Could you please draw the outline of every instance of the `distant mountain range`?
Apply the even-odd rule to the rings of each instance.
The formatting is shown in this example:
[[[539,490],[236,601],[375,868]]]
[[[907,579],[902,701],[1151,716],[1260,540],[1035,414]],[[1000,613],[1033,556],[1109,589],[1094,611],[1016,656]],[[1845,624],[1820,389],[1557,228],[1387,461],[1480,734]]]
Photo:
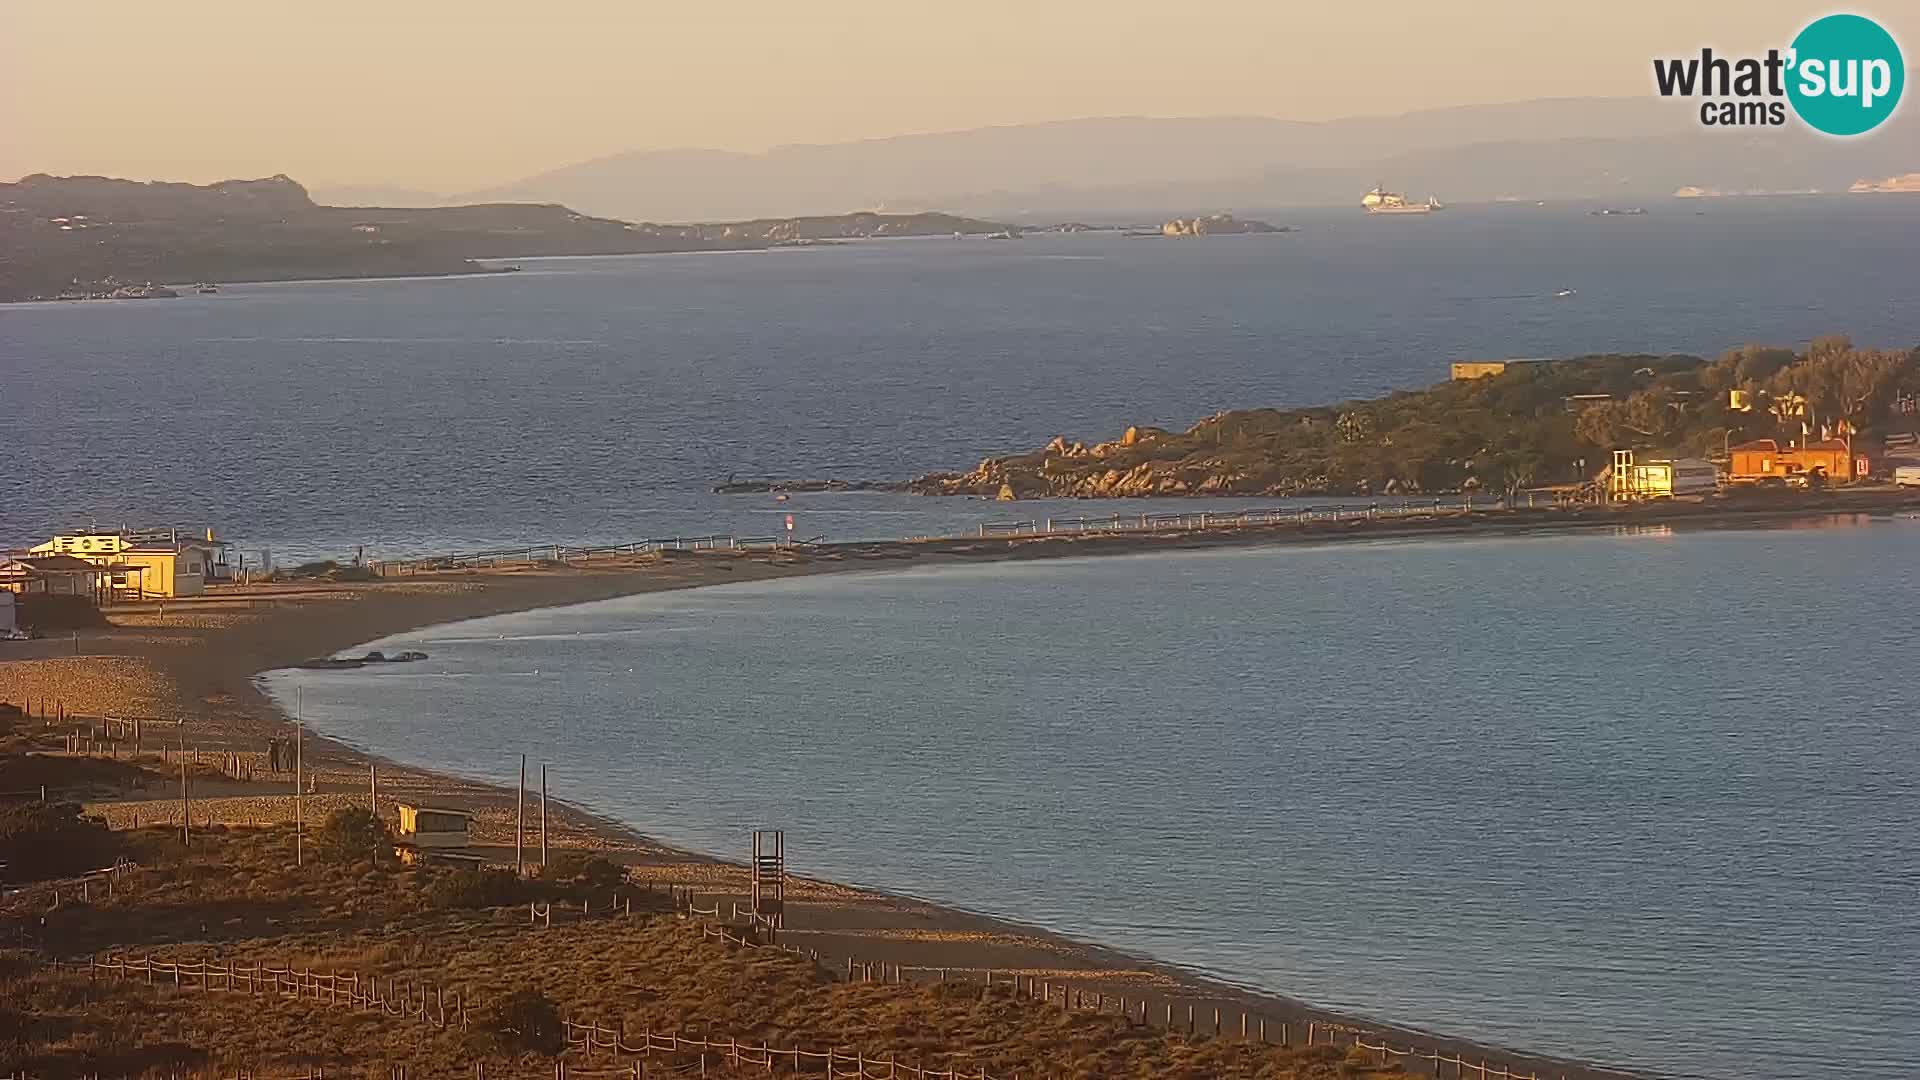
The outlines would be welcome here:
[[[557,202],[589,214],[639,221],[683,221],[835,213],[864,208],[927,209],[1018,219],[1097,215],[1147,219],[1214,210],[1353,204],[1374,183],[1454,202],[1553,198],[1654,198],[1688,187],[1722,190],[1845,190],[1857,180],[1920,169],[1920,124],[1911,111],[1868,139],[1827,140],[1797,129],[1721,131],[1702,128],[1688,104],[1649,98],[1557,99],[1451,108],[1313,123],[1264,118],[1097,118],[818,145],[783,146],[761,153],[690,150],[635,151],[559,168],[499,187],[452,195],[436,202]],[[432,199],[424,192],[350,190],[317,192],[323,200],[345,203]]]

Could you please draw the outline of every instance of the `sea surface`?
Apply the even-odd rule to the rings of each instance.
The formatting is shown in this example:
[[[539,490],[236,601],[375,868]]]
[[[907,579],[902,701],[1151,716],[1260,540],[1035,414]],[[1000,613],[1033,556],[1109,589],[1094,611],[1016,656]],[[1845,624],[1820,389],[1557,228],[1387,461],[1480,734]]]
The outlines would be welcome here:
[[[1703,1077],[1920,1076],[1920,913],[1912,629],[1915,522],[1838,529],[1362,545],[1050,562],[731,587],[520,616],[407,638],[434,655],[419,669],[300,675],[310,718],[386,755],[501,780],[522,751],[553,764],[558,791],[674,841],[733,855],[756,824],[789,828],[797,867],[1039,922],[1338,1007],[1534,1047]],[[1109,439],[1134,422],[1184,427],[1223,408],[1321,403],[1439,381],[1453,360],[1631,351],[1712,353],[1743,342],[1796,343],[1833,331],[1886,347],[1920,343],[1913,285],[1920,198],[1854,198],[1660,202],[1644,217],[1591,218],[1583,205],[1461,207],[1418,220],[1328,212],[1276,215],[1294,234],[1169,240],[1101,234],[877,242],[753,253],[523,261],[521,272],[462,278],[232,286],[171,301],[0,306],[0,548],[89,521],[215,527],[254,562],[724,533],[848,539],[965,531],[985,520],[1109,513],[1115,505],[994,504],[888,495],[715,496],[708,486],[729,476],[901,478],[1067,437]]]
[[[1746,1080],[1920,1076],[1920,696],[1913,634],[1920,519],[1823,521],[1806,527],[1359,543],[933,568],[713,587],[471,621],[376,642],[428,651],[431,659],[401,668],[273,673],[267,685],[318,729],[390,758],[510,784],[520,753],[550,765],[553,791],[677,844],[741,859],[752,827],[784,827],[796,872],[880,886],[1053,928],[1344,1010],[1668,1075]]]
[[[1796,343],[1833,331],[1887,347],[1920,344],[1920,310],[1913,302],[1913,253],[1920,250],[1920,198],[1856,197],[1659,202],[1643,217],[1589,217],[1590,204],[1464,206],[1424,218],[1370,218],[1356,210],[1267,214],[1297,233],[1170,240],[1094,233],[1000,241],[935,238],[745,253],[520,261],[521,273],[459,278],[224,286],[219,294],[158,301],[0,306],[0,548],[87,522],[213,526],[256,562],[358,553],[378,556],[556,542],[607,543],[685,534],[772,535],[792,512],[797,537],[871,538],[963,530],[1006,513],[981,503],[883,495],[718,497],[707,488],[730,475],[899,479],[929,470],[966,470],[990,453],[1033,449],[1054,436],[1109,440],[1135,422],[1183,428],[1223,408],[1315,404],[1433,383],[1454,360],[1625,351],[1713,353],[1744,342]],[[1022,517],[1112,512],[1084,506],[1021,508]]]

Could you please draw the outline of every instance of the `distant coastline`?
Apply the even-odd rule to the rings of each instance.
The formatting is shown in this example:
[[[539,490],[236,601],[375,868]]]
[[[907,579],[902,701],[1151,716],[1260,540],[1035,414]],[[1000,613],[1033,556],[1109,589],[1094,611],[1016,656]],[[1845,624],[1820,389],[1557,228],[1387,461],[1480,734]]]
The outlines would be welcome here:
[[[0,268],[0,301],[56,300],[64,294],[113,293],[127,285],[147,299],[167,296],[161,283],[188,284],[454,276],[508,271],[482,262],[525,258],[778,249],[860,239],[920,236],[1018,236],[1018,227],[939,212],[892,214],[869,212],[678,225],[630,222],[592,217],[553,204],[489,204],[418,209],[322,206],[300,184],[285,176],[204,185],[144,183],[100,177],[33,176],[0,186],[0,245],[11,257]]]

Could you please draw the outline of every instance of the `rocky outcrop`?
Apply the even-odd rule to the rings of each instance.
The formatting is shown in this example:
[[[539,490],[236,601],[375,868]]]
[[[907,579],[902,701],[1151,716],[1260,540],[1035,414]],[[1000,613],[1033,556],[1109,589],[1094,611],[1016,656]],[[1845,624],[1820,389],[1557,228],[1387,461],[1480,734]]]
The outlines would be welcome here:
[[[1849,191],[1853,193],[1920,193],[1920,172],[1915,172],[1876,180],[1864,179],[1857,181],[1850,186]]]
[[[1229,456],[1186,453],[1187,436],[1150,426],[1130,426],[1118,440],[1089,445],[1056,437],[1037,453],[984,459],[971,473],[930,474],[908,482],[906,489],[920,494],[984,495],[1006,500],[1045,497],[1102,498],[1191,495],[1299,494],[1301,485]]]
[[[1289,227],[1276,226],[1262,221],[1251,219],[1239,219],[1230,214],[1221,214],[1186,219],[1176,219],[1166,222],[1161,229],[1163,235],[1171,237],[1186,237],[1208,235],[1239,234],[1267,234],[1291,231]]]

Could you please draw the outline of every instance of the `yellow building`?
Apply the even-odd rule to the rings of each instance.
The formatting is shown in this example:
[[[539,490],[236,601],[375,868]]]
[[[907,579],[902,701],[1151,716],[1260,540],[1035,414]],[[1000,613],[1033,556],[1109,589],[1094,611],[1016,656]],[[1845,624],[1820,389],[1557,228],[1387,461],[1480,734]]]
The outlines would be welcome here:
[[[1632,451],[1618,450],[1614,452],[1614,463],[1606,475],[1608,495],[1614,501],[1629,501],[1715,493],[1719,486],[1719,471],[1713,463],[1700,459],[1668,459],[1636,461]]]
[[[224,579],[226,542],[213,540],[209,529],[207,540],[181,539],[172,530],[160,532],[92,532],[60,535],[29,550],[34,554],[72,556],[111,571],[110,587],[116,593],[155,598],[185,597],[202,594],[208,581]]]
[[[1537,358],[1455,362],[1450,365],[1451,379],[1457,381],[1470,380],[1501,375],[1512,365],[1543,362]]]

